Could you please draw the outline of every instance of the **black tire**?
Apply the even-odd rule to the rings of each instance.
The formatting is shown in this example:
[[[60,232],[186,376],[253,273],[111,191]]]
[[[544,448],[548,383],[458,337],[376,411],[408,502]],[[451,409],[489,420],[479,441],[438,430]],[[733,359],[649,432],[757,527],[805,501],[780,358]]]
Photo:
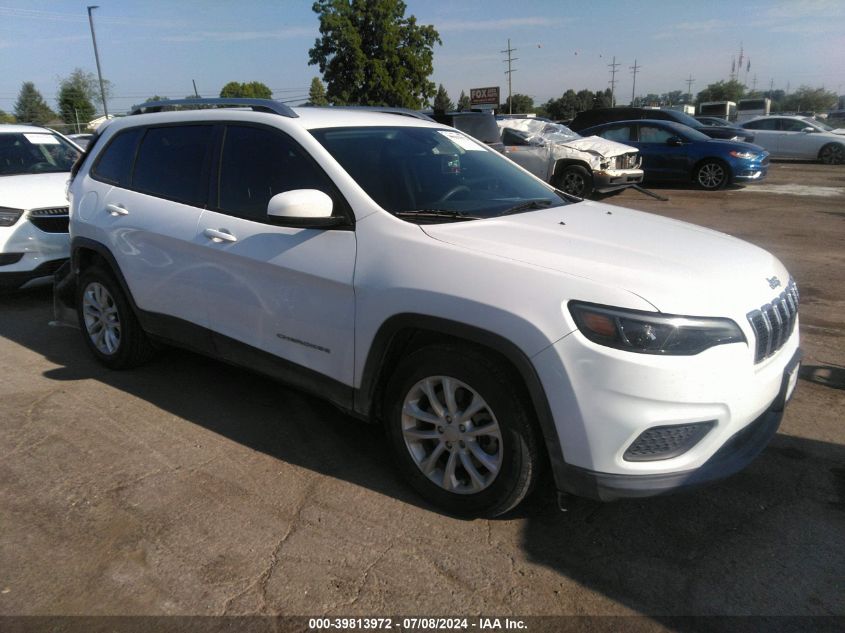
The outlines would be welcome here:
[[[556,187],[565,192],[578,197],[585,198],[589,196],[593,190],[593,183],[592,174],[584,167],[577,165],[570,165],[563,168],[557,176],[555,183]]]
[[[823,146],[819,152],[819,161],[825,164],[841,164],[845,163],[845,145],[833,142]]]
[[[451,514],[461,516],[498,516],[516,507],[533,488],[542,461],[537,437],[528,414],[529,410],[513,377],[500,363],[476,348],[451,345],[436,345],[416,351],[402,360],[388,384],[384,409],[386,429],[399,469],[411,485],[427,500]],[[453,406],[458,413],[454,419],[447,417],[428,427],[431,433],[439,433],[438,439],[412,440],[414,448],[406,441],[405,432],[423,430],[419,426],[403,430],[405,424],[419,424],[415,417],[402,413],[407,398],[412,398],[421,383],[430,377],[435,380],[445,378],[455,381]],[[486,407],[465,420],[466,424],[459,424],[461,411],[467,412],[475,395],[479,395]],[[429,457],[438,449],[442,450],[435,459],[439,469],[427,476],[422,470]],[[483,467],[488,460],[476,461],[479,449],[485,450],[484,456],[492,463],[498,459],[499,466],[495,473]],[[469,431],[459,440],[436,430],[447,420],[450,427],[444,433]],[[452,490],[446,489],[448,464],[454,458],[451,481],[458,484]],[[480,431],[494,427],[499,431],[499,439],[491,439]],[[425,397],[415,401],[417,407],[433,409]],[[489,479],[484,488],[474,491],[481,471],[482,478]],[[467,459],[475,472],[473,478],[464,464]],[[437,397],[449,407],[442,389]]]
[[[697,185],[703,189],[713,191],[722,189],[730,183],[731,179],[731,174],[730,169],[727,164],[719,160],[713,159],[706,159],[697,165],[693,174],[693,178]]]
[[[76,305],[80,327],[87,347],[102,364],[113,369],[124,369],[141,365],[153,356],[154,348],[142,328],[122,288],[111,272],[98,266],[93,266],[84,270],[80,276],[77,287]],[[109,337],[97,336],[106,329],[116,333]],[[106,310],[93,309],[93,304],[106,306]],[[108,321],[108,328],[103,325]]]

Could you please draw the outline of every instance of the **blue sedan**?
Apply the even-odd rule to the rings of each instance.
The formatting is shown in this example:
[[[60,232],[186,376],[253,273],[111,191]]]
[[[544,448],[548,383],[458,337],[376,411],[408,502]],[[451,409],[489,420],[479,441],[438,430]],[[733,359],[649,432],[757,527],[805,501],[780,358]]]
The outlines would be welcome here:
[[[630,120],[599,125],[580,131],[583,136],[593,135],[620,142],[639,149],[646,181],[658,181],[693,182],[707,190],[718,190],[733,182],[758,181],[764,179],[767,173],[769,161],[769,153],[761,147],[747,143],[715,139],[684,125],[669,121],[655,120]]]

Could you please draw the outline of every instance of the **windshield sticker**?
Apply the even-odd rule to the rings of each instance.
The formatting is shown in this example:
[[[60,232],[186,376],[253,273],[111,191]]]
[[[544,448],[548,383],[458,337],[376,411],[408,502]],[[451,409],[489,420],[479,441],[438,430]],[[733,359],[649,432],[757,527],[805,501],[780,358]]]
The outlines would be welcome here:
[[[31,144],[40,145],[60,145],[59,140],[54,136],[50,134],[32,133],[25,133],[24,136]]]
[[[460,132],[454,131],[439,130],[440,134],[446,137],[451,141],[463,149],[469,151],[485,151],[485,148]]]

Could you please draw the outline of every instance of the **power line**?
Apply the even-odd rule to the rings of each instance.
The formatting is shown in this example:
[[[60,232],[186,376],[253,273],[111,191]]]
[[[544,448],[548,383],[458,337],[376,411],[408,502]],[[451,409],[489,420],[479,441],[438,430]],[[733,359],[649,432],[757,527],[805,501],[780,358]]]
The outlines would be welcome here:
[[[617,71],[617,67],[622,64],[615,62],[615,56],[613,56],[613,62],[606,65],[611,68],[611,79],[609,83],[611,87],[611,107],[615,107],[615,97],[614,99],[615,87],[617,81],[615,78]]]
[[[508,48],[499,52],[503,53],[507,53],[507,59],[502,61],[506,61],[508,65],[508,70],[504,72],[508,78],[508,96],[509,114],[512,114],[512,73],[517,71],[512,68],[512,62],[518,60],[518,58],[513,58],[511,54],[518,49],[511,48],[511,42],[509,37],[508,42]]]

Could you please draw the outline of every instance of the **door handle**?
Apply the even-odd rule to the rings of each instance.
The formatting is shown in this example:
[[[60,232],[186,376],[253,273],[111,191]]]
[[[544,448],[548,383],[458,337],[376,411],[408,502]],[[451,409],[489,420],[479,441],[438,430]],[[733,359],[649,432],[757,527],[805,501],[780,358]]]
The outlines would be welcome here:
[[[121,205],[113,204],[107,204],[106,209],[112,216],[124,216],[129,214],[129,211]]]
[[[207,227],[204,231],[204,235],[210,238],[216,243],[227,242],[236,242],[238,238],[225,229],[216,230]]]

